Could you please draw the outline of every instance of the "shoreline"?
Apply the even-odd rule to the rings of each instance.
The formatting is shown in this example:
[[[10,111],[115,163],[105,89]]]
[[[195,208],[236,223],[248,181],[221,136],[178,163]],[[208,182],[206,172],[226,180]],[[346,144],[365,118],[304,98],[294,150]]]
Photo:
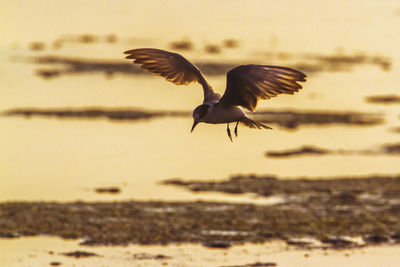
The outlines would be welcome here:
[[[65,240],[53,237],[25,237],[18,239],[8,240],[0,239],[0,261],[10,267],[25,265],[38,266],[82,266],[80,265],[91,266],[176,266],[189,267],[200,266],[239,267],[262,266],[276,266],[283,267],[300,266],[317,267],[322,265],[326,267],[341,266],[352,266],[373,267],[382,265],[393,266],[398,262],[398,245],[388,246],[372,246],[355,249],[347,249],[333,250],[300,248],[289,246],[283,242],[275,241],[258,244],[246,244],[238,245],[225,249],[209,248],[195,244],[145,245],[113,246],[99,246],[81,247],[76,240]]]

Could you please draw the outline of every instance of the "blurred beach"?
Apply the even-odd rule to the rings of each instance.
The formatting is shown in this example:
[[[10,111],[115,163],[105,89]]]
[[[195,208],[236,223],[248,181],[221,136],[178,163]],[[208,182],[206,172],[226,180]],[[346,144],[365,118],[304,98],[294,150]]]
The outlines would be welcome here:
[[[339,258],[342,266],[379,266],[397,254],[400,234],[398,178],[400,174],[400,78],[398,74],[400,55],[400,4],[396,1],[338,1],[331,3],[316,1],[167,1],[17,1],[4,2],[0,14],[0,81],[0,247],[0,266],[161,266],[335,266]],[[242,64],[280,65],[295,68],[307,74],[307,81],[296,95],[283,95],[259,103],[255,113],[248,115],[270,126],[273,130],[254,130],[239,126],[239,136],[231,142],[226,135],[226,125],[200,125],[190,134],[192,109],[202,102],[201,85],[178,86],[145,72],[124,58],[124,50],[151,47],[177,52],[196,64],[216,91],[224,93],[227,70]],[[81,258],[62,255],[69,251],[93,251],[97,255]],[[194,216],[207,219],[199,227]],[[144,216],[148,219],[142,226],[136,216]],[[97,231],[82,226],[95,224]],[[69,224],[60,225],[70,217]]]

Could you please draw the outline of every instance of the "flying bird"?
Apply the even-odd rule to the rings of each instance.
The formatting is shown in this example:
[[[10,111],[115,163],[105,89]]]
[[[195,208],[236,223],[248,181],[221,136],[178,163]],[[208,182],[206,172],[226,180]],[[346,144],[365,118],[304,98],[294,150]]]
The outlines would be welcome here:
[[[204,98],[203,103],[195,108],[192,115],[194,120],[191,130],[191,133],[199,122],[216,124],[227,123],[227,134],[232,142],[232,138],[229,123],[237,122],[234,131],[236,138],[238,134],[237,130],[239,122],[250,128],[261,129],[273,129],[268,126],[253,120],[248,117],[242,108],[246,109],[254,112],[259,99],[269,99],[280,94],[293,94],[303,87],[297,82],[304,82],[306,77],[305,73],[286,67],[267,65],[241,65],[230,70],[227,74],[227,80],[225,92],[222,96],[214,91],[199,69],[180,54],[158,49],[148,48],[141,48],[125,51],[124,53],[129,55],[125,59],[134,59],[133,63],[140,64],[142,68],[157,75],[164,77],[169,81],[179,85],[187,85],[193,82],[197,82],[201,84],[204,92]]]

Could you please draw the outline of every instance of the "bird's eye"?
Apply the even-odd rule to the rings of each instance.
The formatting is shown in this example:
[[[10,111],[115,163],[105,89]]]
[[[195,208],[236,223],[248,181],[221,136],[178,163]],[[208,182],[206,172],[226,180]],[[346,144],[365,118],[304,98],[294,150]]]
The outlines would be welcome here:
[[[210,105],[203,104],[199,106],[194,110],[193,115],[194,118],[195,116],[199,119],[203,117],[207,114],[209,106]]]

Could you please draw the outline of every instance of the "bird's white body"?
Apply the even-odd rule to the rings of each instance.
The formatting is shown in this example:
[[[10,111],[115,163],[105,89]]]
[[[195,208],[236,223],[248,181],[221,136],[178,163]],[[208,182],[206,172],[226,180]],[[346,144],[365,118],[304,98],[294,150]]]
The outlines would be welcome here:
[[[224,107],[218,104],[218,103],[215,103],[211,104],[206,115],[200,119],[200,122],[202,122],[214,124],[227,123],[241,121],[246,115],[242,109],[240,107],[236,106]]]

